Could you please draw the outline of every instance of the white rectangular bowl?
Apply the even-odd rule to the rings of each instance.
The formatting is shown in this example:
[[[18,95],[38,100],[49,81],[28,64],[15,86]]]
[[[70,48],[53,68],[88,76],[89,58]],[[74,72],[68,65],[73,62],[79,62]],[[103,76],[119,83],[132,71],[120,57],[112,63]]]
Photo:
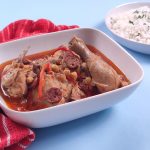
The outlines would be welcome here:
[[[32,37],[29,37],[22,39],[5,43],[0,45],[0,64],[6,61],[17,57],[21,53],[23,49],[25,49],[29,46],[31,47],[28,54],[37,53],[46,50],[55,48],[64,43],[68,43],[74,35],[78,36],[83,39],[86,43],[91,45],[95,47],[99,50],[115,63],[125,74],[131,82],[131,84],[125,87],[109,92],[90,97],[80,100],[60,105],[49,108],[33,111],[27,112],[21,112],[15,111],[7,107],[1,96],[0,99],[0,105],[4,112],[13,120],[29,127],[38,128],[46,127],[51,126],[73,120],[105,109],[110,107],[126,98],[137,88],[143,77],[143,71],[141,67],[137,61],[130,55],[120,46],[108,36],[99,30],[87,28],[81,28],[79,29],[75,29],[53,33],[45,34]]]

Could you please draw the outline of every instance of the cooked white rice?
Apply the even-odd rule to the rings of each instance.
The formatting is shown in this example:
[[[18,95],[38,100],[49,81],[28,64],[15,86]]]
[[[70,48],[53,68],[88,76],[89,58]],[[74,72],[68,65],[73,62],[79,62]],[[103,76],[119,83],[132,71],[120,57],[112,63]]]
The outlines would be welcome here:
[[[141,43],[150,44],[150,7],[145,6],[137,9],[134,9],[130,11],[123,13],[117,15],[117,14],[110,17],[110,21],[109,25],[112,30],[117,34],[123,37],[131,40],[140,42]]]

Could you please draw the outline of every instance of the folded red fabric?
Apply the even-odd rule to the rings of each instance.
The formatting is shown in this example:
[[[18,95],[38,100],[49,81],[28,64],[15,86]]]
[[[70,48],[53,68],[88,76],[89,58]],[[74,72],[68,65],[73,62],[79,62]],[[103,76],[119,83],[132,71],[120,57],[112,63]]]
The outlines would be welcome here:
[[[0,32],[0,43],[9,41],[11,40],[25,37],[37,34],[46,33],[55,32],[59,31],[64,30],[75,28],[76,28],[80,27],[76,25],[69,26],[65,25],[56,25],[52,22],[50,20],[44,19],[40,19],[36,21],[24,19],[23,20],[19,20],[12,23],[11,23],[7,26],[1,31]]]
[[[74,28],[78,28],[80,26],[74,25],[70,26],[62,25],[56,25],[52,22],[46,19],[40,19],[36,21],[24,19],[23,20],[19,20],[12,23],[11,23],[7,26],[1,31],[0,32],[0,43],[6,42],[12,40],[21,38],[38,34],[45,33],[55,32]],[[27,128],[12,121],[7,117],[0,112],[0,150],[6,149],[7,150],[23,150],[27,148],[34,140],[35,139],[35,135],[33,131],[28,128]]]
[[[32,142],[34,141],[35,137],[35,135],[32,130],[29,129],[23,126],[16,123],[15,123],[8,118],[6,117],[2,114],[0,114],[0,150],[4,149],[7,150],[23,150],[27,148],[31,143]]]

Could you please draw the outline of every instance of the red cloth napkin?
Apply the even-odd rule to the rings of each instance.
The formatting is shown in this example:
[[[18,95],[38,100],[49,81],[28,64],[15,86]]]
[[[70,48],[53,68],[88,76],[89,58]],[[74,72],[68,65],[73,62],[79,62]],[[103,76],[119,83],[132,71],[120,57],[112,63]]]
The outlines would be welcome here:
[[[35,137],[35,135],[32,130],[29,129],[23,126],[16,123],[15,123],[8,118],[2,114],[0,114],[0,150],[4,149],[7,150],[23,150],[27,148],[31,143],[32,142],[34,141]]]
[[[56,25],[52,22],[46,19],[40,19],[36,21],[24,19],[23,20],[19,20],[12,23],[7,26],[1,31],[0,32],[0,43],[6,42],[12,40],[21,38],[38,34],[45,33],[55,32],[74,28],[78,28],[80,26],[74,25],[70,26],[62,25]],[[27,148],[34,140],[35,139],[35,135],[33,131],[30,129],[16,123],[12,121],[7,117],[1,113],[1,109],[0,111],[0,150],[6,149],[7,150],[23,150]]]
[[[64,25],[56,25],[52,22],[46,19],[40,19],[36,21],[24,19],[23,20],[19,20],[12,23],[7,26],[1,31],[0,32],[0,43],[5,42],[12,40],[29,36],[44,33],[56,32],[58,31],[70,29],[74,28],[78,28],[80,26],[74,25],[70,26]]]

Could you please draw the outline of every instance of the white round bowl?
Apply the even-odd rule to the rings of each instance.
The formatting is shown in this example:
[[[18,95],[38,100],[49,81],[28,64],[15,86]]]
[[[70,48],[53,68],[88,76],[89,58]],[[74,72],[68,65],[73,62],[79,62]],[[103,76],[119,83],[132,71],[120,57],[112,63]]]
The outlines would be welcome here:
[[[117,42],[126,47],[132,50],[143,53],[148,54],[150,54],[150,44],[146,44],[130,40],[122,37],[114,32],[109,26],[109,24],[111,16],[118,14],[120,14],[131,10],[134,9],[141,7],[146,6],[150,7],[150,2],[132,2],[134,3],[129,3],[121,5],[118,6],[110,10],[107,14],[105,18],[105,23],[107,27],[110,31],[113,37]]]

